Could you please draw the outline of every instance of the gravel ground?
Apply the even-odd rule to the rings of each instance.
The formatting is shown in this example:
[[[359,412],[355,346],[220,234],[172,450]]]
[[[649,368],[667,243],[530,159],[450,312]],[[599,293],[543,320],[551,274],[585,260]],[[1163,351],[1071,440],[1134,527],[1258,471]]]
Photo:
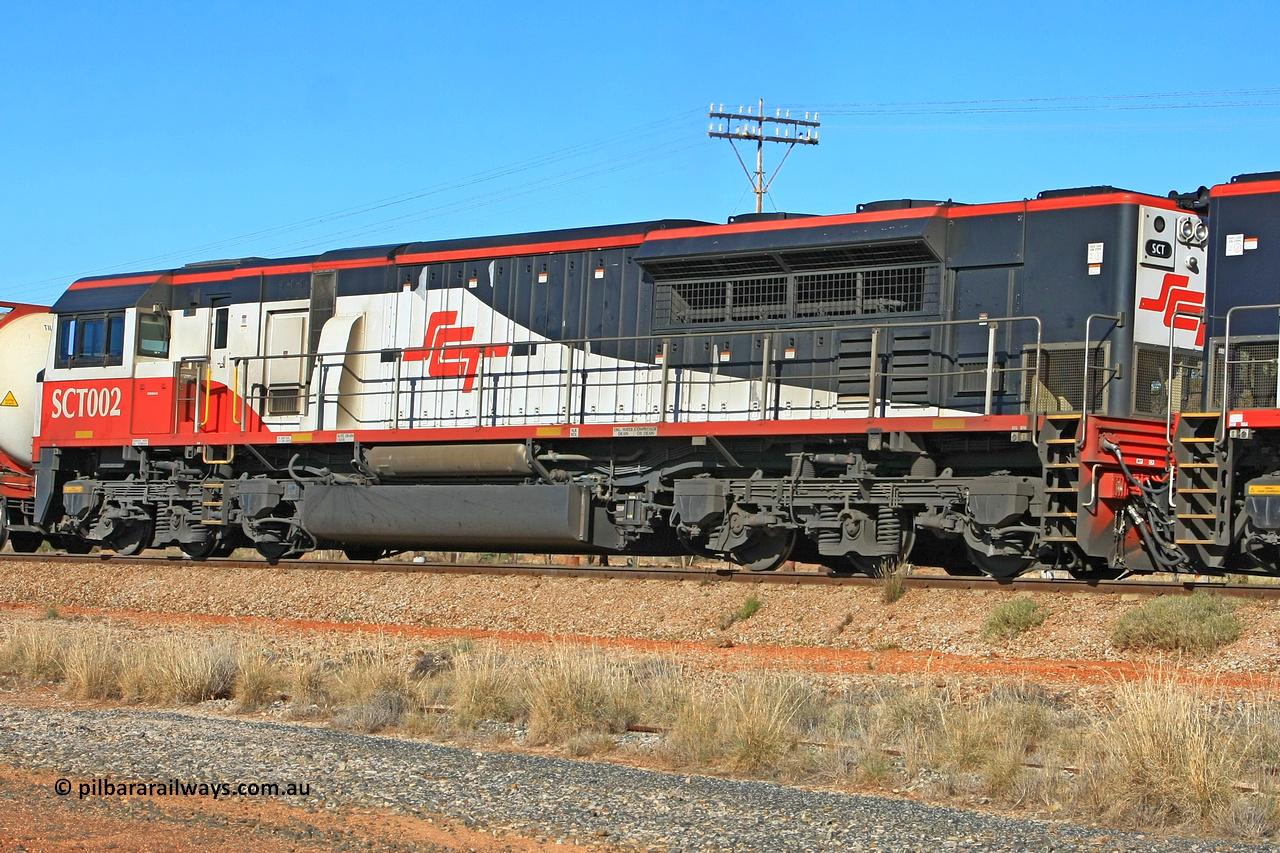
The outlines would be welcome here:
[[[175,713],[128,709],[55,711],[0,706],[0,761],[26,770],[53,773],[70,780],[74,800],[80,783],[108,776],[115,782],[134,780],[310,783],[311,795],[279,798],[300,811],[376,808],[423,818],[453,820],[481,830],[544,839],[549,843],[606,844],[651,851],[931,851],[953,849],[993,851],[1207,851],[1258,850],[1251,845],[1147,838],[1136,834],[1109,833],[1062,824],[1012,819],[888,798],[811,791],[773,784],[663,773],[613,765],[522,754],[482,752],[390,738],[348,734],[298,725],[221,720]],[[60,799],[50,790],[48,806],[56,809]]]
[[[393,625],[432,626],[468,630],[677,641],[697,641],[859,650],[900,649],[904,651],[980,656],[994,652],[1018,658],[1121,661],[1158,666],[1171,663],[1209,674],[1280,674],[1280,610],[1270,601],[1243,601],[1236,613],[1246,629],[1240,640],[1202,660],[1179,660],[1175,654],[1119,652],[1110,645],[1111,630],[1119,616],[1149,600],[1138,595],[1024,594],[1050,609],[1045,624],[1006,643],[985,641],[982,627],[996,606],[1014,595],[1006,591],[910,590],[900,602],[884,604],[876,587],[822,587],[657,581],[601,580],[319,571],[302,569],[134,565],[121,558],[95,565],[16,561],[0,564],[0,603],[146,612]],[[757,614],[722,631],[719,620],[739,607],[748,596],[756,596],[762,604]]]

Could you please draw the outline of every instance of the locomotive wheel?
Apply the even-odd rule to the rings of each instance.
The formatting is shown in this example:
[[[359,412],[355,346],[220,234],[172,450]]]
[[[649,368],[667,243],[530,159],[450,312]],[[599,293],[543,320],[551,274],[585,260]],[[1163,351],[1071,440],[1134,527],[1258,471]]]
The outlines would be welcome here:
[[[358,562],[372,562],[377,560],[386,555],[386,550],[378,546],[366,545],[350,546],[343,549],[343,551],[348,560]]]
[[[742,545],[730,551],[729,556],[733,562],[752,571],[771,571],[776,569],[788,559],[795,545],[797,534],[795,530],[778,530],[761,532]]]
[[[295,549],[287,542],[271,541],[259,541],[254,543],[255,548],[272,566]]]
[[[12,531],[8,534],[14,553],[27,554],[35,553],[38,549],[44,540],[40,534],[25,532]]]
[[[214,555],[219,548],[219,541],[215,535],[210,535],[205,539],[198,542],[188,543],[180,543],[179,548],[188,559],[199,561],[203,561]]]
[[[995,579],[1004,579],[1013,578],[1027,571],[1034,561],[1033,557],[1022,555],[988,555],[978,550],[969,549],[969,559],[980,572]]]
[[[916,540],[916,532],[913,518],[907,516],[900,520],[899,547],[896,555],[867,556],[851,553],[848,556],[856,571],[871,577],[881,577],[898,565],[908,561]]]
[[[114,537],[105,544],[114,551],[117,556],[133,556],[140,553],[148,548],[152,540],[153,534],[153,527],[151,523],[129,524],[121,533]]]
[[[52,544],[70,554],[77,555],[84,555],[90,553],[93,547],[93,544],[85,540],[73,537],[68,537]]]
[[[721,559],[722,555],[709,550],[702,545],[696,542],[683,531],[677,531],[677,537],[682,546],[686,548],[692,555],[713,559]]]

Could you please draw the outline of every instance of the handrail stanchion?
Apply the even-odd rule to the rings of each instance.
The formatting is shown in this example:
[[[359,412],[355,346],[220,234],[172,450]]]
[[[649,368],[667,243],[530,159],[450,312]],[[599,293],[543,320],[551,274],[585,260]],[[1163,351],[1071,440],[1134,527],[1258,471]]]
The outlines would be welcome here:
[[[988,327],[988,344],[984,406],[984,415],[992,415],[994,389],[994,374],[996,343],[998,323],[985,321]]]
[[[1232,316],[1237,310],[1243,311],[1258,310],[1275,310],[1280,311],[1280,302],[1271,304],[1234,306],[1227,311],[1225,318],[1222,365],[1222,396],[1219,414],[1217,431],[1215,437],[1216,443],[1220,445],[1226,440],[1227,431],[1225,422],[1230,406],[1230,345],[1231,335],[1230,331]],[[1280,397],[1276,403],[1280,407]],[[1280,378],[1278,378],[1278,386],[1280,386]]]
[[[671,349],[669,337],[663,339],[661,351],[660,393],[659,422],[663,423],[667,422],[667,404],[669,388],[669,362]]]
[[[576,351],[575,342],[569,341],[567,347],[568,364],[567,366],[564,385],[565,393],[565,424],[572,424],[572,406],[574,381],[574,368]]]
[[[768,420],[771,358],[772,338],[772,333],[764,333],[763,344],[761,384],[759,396],[761,409],[761,420]]]
[[[1042,362],[1042,346],[1043,324],[1038,315],[1030,318],[1035,320],[1037,331],[1035,350],[1036,360],[1036,366],[1033,378],[1033,391],[1031,399],[1029,422],[1029,431],[1035,436],[1034,440],[1039,446],[1039,414],[1038,410],[1041,384],[1040,377]]]
[[[477,400],[476,424],[478,428],[483,426],[485,364],[485,360],[487,352],[487,346],[480,346],[480,355],[477,366],[476,384]]]
[[[1122,311],[1119,315],[1110,315],[1097,313],[1089,315],[1086,321],[1084,348],[1084,375],[1082,395],[1082,416],[1078,434],[1076,438],[1076,447],[1082,447],[1087,439],[1087,432],[1086,428],[1089,414],[1091,400],[1090,387],[1090,361],[1091,345],[1090,327],[1093,319],[1103,319],[1115,321],[1115,328],[1124,328],[1125,315]]]
[[[392,417],[392,421],[393,429],[399,429],[399,408],[403,355],[403,350],[396,350],[393,372]]]
[[[879,326],[874,326],[871,331],[869,363],[868,388],[868,418],[874,418],[876,414],[878,387],[878,360],[879,342],[881,330]]]
[[[232,359],[232,423],[235,424],[244,432],[244,402],[239,394],[239,359]],[[241,405],[241,416],[236,419],[236,406],[237,400]]]

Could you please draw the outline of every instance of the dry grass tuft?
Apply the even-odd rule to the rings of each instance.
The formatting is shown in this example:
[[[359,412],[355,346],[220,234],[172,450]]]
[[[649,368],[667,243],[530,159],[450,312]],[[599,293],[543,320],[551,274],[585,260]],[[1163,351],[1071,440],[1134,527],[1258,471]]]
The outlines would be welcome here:
[[[562,741],[584,733],[619,733],[638,719],[640,706],[637,688],[626,668],[610,660],[598,650],[562,646],[529,673],[527,683],[529,739],[536,744]]]
[[[1238,795],[1233,786],[1241,772],[1247,751],[1221,705],[1205,703],[1199,695],[1169,680],[1122,685],[1119,692],[1120,710],[1099,739],[1106,751],[1090,766],[1082,794],[1111,821],[1134,827],[1170,827],[1192,825],[1207,829],[1230,811]]]
[[[1113,629],[1112,642],[1117,649],[1154,649],[1204,654],[1235,641],[1243,629],[1233,613],[1238,603],[1225,597],[1197,591],[1192,596],[1162,596],[1122,615]]]
[[[995,608],[984,624],[983,638],[989,641],[1007,641],[1024,632],[1038,627],[1043,624],[1049,613],[1046,607],[1028,598],[1022,598],[1004,601]]]
[[[911,563],[901,560],[886,566],[878,581],[881,602],[885,604],[893,604],[903,598],[907,590],[906,579],[913,567]]]
[[[323,666],[315,662],[299,661],[294,664],[288,686],[289,696],[288,712],[291,717],[304,718],[319,714],[329,705],[331,688],[328,674]]]
[[[811,684],[798,678],[759,676],[745,676],[732,685],[725,698],[724,707],[727,753],[736,767],[749,772],[758,772],[775,767],[784,755],[800,738],[802,724],[812,721],[818,698]]]
[[[284,679],[274,661],[260,648],[242,650],[238,663],[238,671],[234,684],[234,692],[237,710],[242,713],[252,712],[278,699],[284,684]]]
[[[72,696],[83,699],[106,699],[119,697],[119,675],[121,667],[121,659],[119,648],[114,639],[104,632],[96,631],[80,637],[69,645],[65,653],[64,667],[66,689]]]
[[[1014,787],[1033,748],[1051,731],[1052,723],[1048,709],[1039,703],[1015,698],[991,695],[970,704],[953,705],[944,709],[940,750],[946,767],[972,772],[979,792],[990,797],[1002,797]]]
[[[334,728],[373,733],[398,724],[410,704],[405,674],[382,654],[375,652],[356,656],[338,669],[333,678],[337,705],[329,722]]]
[[[15,629],[0,648],[0,670],[13,673],[28,681],[35,682],[62,680],[63,675],[63,663],[65,651],[65,642],[55,630],[45,626],[28,625]]]
[[[469,650],[453,659],[452,685],[448,695],[453,706],[457,725],[462,728],[473,728],[480,720],[491,719],[501,721],[512,721],[522,712],[522,703],[519,694],[523,673],[521,667],[509,660],[491,645],[478,650]]]
[[[237,673],[239,655],[234,644],[226,641],[217,642],[207,641],[188,643],[174,637],[154,645],[149,658],[142,661],[144,675],[151,679],[145,695],[161,702],[173,701],[192,704],[210,700],[231,698]]]
[[[704,695],[694,693],[689,696],[679,709],[663,741],[662,751],[675,765],[706,765],[719,757],[724,748],[720,740],[720,710],[714,702]]]

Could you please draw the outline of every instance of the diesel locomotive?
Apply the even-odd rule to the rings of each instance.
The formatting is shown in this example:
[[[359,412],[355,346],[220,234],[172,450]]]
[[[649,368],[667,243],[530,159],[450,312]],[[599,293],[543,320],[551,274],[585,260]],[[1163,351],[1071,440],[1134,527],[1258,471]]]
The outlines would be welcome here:
[[[271,561],[325,547],[365,560],[408,549],[640,555],[708,554],[760,571],[793,559],[873,575],[917,552],[955,572],[1005,577],[1052,567],[1090,578],[1145,571],[1280,573],[1280,410],[1277,406],[1280,242],[1280,172],[1165,197],[1102,186],[1041,192],[1034,199],[992,204],[907,200],[868,203],[845,215],[746,214],[723,224],[678,220],[359,248],[284,259],[247,258],[76,280],[50,308],[5,302],[0,326],[0,536],[16,551],[109,549],[122,556],[173,545],[195,560],[251,546]]]

